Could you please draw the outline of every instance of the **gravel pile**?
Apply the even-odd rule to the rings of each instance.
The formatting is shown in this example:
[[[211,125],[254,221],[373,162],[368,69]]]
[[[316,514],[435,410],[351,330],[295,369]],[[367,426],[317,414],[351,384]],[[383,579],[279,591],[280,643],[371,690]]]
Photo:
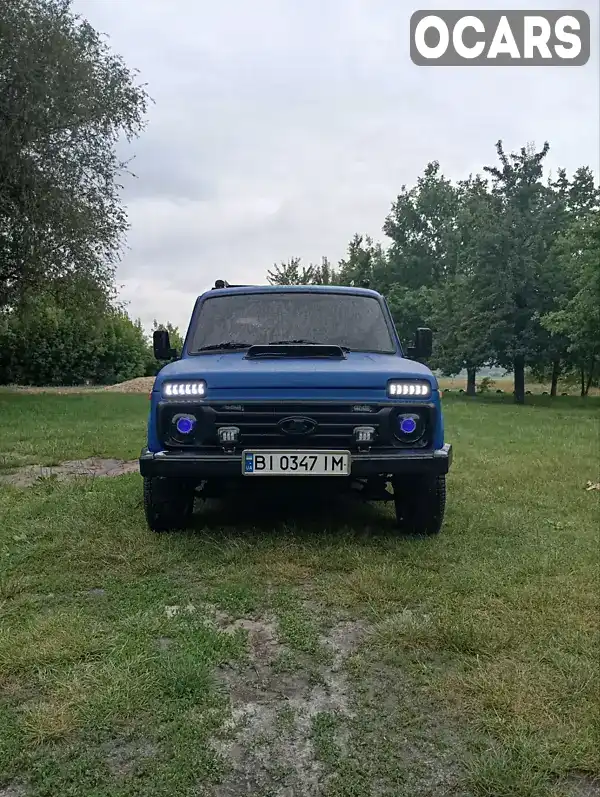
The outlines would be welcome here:
[[[140,377],[135,379],[114,385],[108,386],[102,389],[109,392],[130,393],[150,393],[155,379],[155,377]]]

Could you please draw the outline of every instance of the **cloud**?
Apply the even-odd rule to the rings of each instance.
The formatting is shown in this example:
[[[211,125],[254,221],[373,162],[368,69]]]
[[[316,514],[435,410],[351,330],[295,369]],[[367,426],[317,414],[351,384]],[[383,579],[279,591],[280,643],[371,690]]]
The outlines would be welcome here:
[[[418,6],[389,0],[305,0],[295,3],[278,0],[229,0],[219,4],[201,0],[75,0],[74,8],[109,37],[110,46],[139,72],[154,100],[145,134],[130,147],[136,180],[127,180],[124,196],[131,224],[127,249],[118,276],[131,313],[149,326],[155,317],[185,327],[196,296],[220,277],[239,282],[262,282],[273,263],[296,255],[317,262],[323,254],[337,262],[355,231],[383,240],[382,223],[403,183],[412,184],[429,160],[438,159],[448,177],[458,179],[495,161],[494,143],[501,137],[509,149],[550,140],[549,167],[590,165],[598,171],[598,10],[596,2],[530,2],[530,8],[586,8],[596,37],[593,57],[585,67],[567,68],[442,68],[413,66],[408,53],[409,18],[416,8],[454,7],[454,2],[421,2]],[[461,4],[467,10],[481,7],[480,0]],[[503,2],[504,7],[522,7],[519,2]]]

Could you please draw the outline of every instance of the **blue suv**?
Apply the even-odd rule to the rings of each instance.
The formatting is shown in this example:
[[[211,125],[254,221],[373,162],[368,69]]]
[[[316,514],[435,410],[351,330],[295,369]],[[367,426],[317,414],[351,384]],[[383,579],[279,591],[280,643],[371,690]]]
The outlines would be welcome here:
[[[414,345],[403,352],[387,303],[381,294],[365,288],[324,286],[231,286],[221,280],[197,299],[181,354],[171,349],[168,331],[154,332],[154,354],[158,360],[172,360],[159,371],[152,390],[146,444],[138,460],[144,485],[145,516],[154,532],[186,528],[191,518],[195,497],[212,498],[249,487],[302,484],[359,493],[364,500],[394,501],[398,525],[409,533],[431,535],[441,531],[446,501],[446,476],[452,460],[452,446],[444,442],[444,427],[437,379],[421,361],[431,355],[432,337],[430,329],[418,328]]]

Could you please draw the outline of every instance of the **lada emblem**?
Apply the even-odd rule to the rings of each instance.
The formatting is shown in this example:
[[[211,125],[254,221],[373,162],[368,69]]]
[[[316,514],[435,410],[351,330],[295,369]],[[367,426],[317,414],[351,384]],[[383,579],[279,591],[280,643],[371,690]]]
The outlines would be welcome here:
[[[278,424],[280,431],[288,435],[306,435],[310,434],[317,428],[317,422],[310,418],[297,416],[283,418]]]

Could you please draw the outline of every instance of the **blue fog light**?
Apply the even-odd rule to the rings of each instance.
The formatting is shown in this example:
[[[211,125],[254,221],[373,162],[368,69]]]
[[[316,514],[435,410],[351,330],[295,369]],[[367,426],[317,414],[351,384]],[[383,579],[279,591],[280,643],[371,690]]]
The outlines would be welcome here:
[[[414,433],[417,427],[416,421],[412,418],[404,418],[400,424],[400,429],[403,434],[409,435]]]
[[[397,428],[396,437],[406,444],[416,444],[422,439],[425,432],[425,426],[423,418],[419,415],[415,413],[404,413],[397,416]]]
[[[190,434],[193,430],[195,426],[195,420],[188,417],[182,417],[177,420],[176,424],[176,428],[179,433],[183,435]]]

